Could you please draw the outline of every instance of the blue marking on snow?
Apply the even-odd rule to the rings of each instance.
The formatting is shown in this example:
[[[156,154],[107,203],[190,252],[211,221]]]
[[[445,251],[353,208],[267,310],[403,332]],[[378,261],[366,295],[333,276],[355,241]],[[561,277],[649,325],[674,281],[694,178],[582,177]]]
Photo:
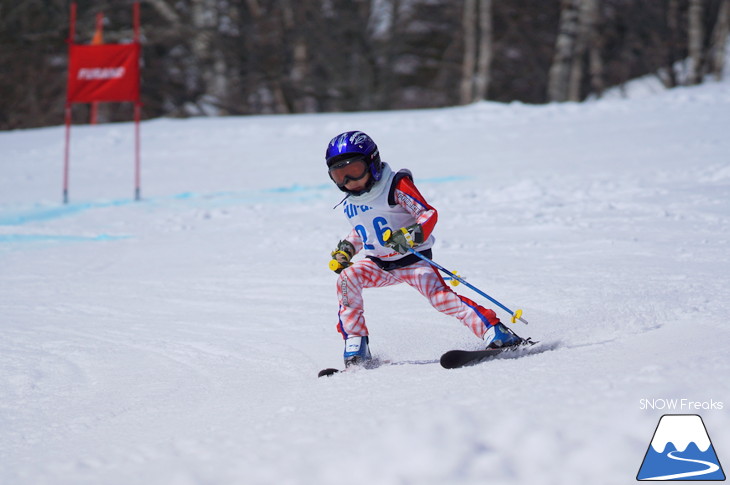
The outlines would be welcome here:
[[[101,242],[122,240],[131,238],[129,236],[116,236],[105,234],[94,236],[55,235],[51,234],[0,234],[0,244],[5,243],[24,243],[47,242]]]
[[[301,185],[297,184],[256,190],[231,191],[203,194],[192,192],[185,192],[169,196],[145,199],[138,201],[131,199],[121,199],[108,201],[71,203],[67,205],[40,207],[18,213],[0,214],[0,226],[18,226],[33,223],[53,220],[75,215],[93,210],[115,207],[146,205],[156,205],[171,201],[183,201],[193,203],[203,202],[207,204],[234,203],[258,203],[262,202],[285,203],[292,203],[292,196],[296,202],[304,202],[316,198],[323,198],[337,189],[330,183],[316,185]],[[431,184],[455,182],[467,180],[471,177],[465,176],[446,176],[417,179],[418,184]],[[5,240],[0,238],[0,242],[7,242],[7,235]]]
[[[273,193],[294,193],[301,192],[318,191],[327,190],[333,186],[330,184],[323,184],[315,186],[303,186],[298,184],[294,184],[290,186],[277,187],[273,188],[265,189],[264,192]]]
[[[0,226],[16,226],[34,222],[38,222],[52,220],[87,211],[93,209],[112,207],[117,207],[131,204],[135,200],[129,199],[123,199],[114,201],[78,203],[54,207],[40,208],[35,210],[12,215],[0,216]]]
[[[464,176],[445,176],[443,177],[439,177],[419,179],[415,180],[417,184],[424,183],[443,183],[456,182],[468,180],[472,177]]]

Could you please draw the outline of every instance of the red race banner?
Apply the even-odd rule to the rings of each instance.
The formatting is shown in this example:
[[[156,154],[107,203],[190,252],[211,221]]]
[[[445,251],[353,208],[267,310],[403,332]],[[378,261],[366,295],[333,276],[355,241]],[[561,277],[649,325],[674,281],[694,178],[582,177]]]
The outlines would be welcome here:
[[[69,30],[69,61],[66,104],[65,109],[65,132],[63,194],[63,203],[68,203],[70,164],[70,140],[73,103],[92,103],[92,114],[96,102],[134,102],[135,151],[135,199],[140,200],[141,194],[140,127],[141,112],[140,85],[140,14],[139,1],[133,2],[134,41],[129,44],[101,44],[103,15],[98,13],[96,29],[92,45],[80,45],[75,43],[77,3],[73,0],[70,5]]]
[[[67,103],[74,103],[140,101],[140,92],[139,85],[140,75],[139,66],[140,44],[136,42],[129,44],[83,45],[73,44],[69,46],[69,63],[67,97]]]

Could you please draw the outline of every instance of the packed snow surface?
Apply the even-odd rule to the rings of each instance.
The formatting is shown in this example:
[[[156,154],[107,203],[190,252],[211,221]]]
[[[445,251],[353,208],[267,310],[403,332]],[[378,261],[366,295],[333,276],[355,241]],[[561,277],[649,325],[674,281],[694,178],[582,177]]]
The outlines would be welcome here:
[[[126,123],[72,128],[70,202],[61,204],[63,127],[0,132],[0,484],[379,484],[632,484],[662,414],[700,414],[722,463],[730,463],[730,328],[730,83],[713,83],[630,99],[544,105],[482,103],[466,107],[416,111],[147,121],[142,126],[142,201],[133,201],[133,124]],[[511,308],[522,308],[529,325],[513,324],[515,331],[546,346],[542,353],[447,372],[436,363],[441,353],[454,348],[478,349],[481,342],[455,320],[436,312],[409,286],[365,290],[366,310],[373,353],[398,364],[317,379],[319,369],[342,366],[343,343],[337,331],[336,277],[327,267],[331,251],[350,228],[337,204],[343,196],[327,177],[323,156],[329,138],[355,128],[371,134],[393,169],[410,168],[422,193],[439,211],[434,259]],[[466,287],[455,290],[492,307]]]

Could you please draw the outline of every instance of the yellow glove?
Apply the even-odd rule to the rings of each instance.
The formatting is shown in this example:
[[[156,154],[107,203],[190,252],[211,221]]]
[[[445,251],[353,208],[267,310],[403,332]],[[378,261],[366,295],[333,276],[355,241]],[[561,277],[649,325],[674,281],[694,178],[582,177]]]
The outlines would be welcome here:
[[[388,229],[383,234],[383,238],[385,246],[389,247],[401,254],[407,254],[409,250],[424,242],[422,227],[420,224],[415,224],[410,226],[402,228],[394,232]]]
[[[329,263],[329,268],[337,274],[341,273],[342,270],[351,265],[350,261],[355,252],[355,248],[348,240],[343,240],[338,243],[337,248],[331,253],[332,259]]]

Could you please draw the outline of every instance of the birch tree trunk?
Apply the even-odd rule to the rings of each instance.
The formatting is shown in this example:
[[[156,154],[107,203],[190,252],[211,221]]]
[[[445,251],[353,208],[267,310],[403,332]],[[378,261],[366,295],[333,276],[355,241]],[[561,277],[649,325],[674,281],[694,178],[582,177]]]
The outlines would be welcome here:
[[[575,52],[575,45],[578,32],[579,10],[579,0],[562,0],[558,35],[556,41],[555,52],[550,70],[548,76],[548,97],[549,101],[565,101],[568,99],[571,68]]]
[[[459,100],[461,104],[468,104],[479,100],[486,99],[490,82],[490,72],[492,56],[492,0],[465,0],[462,21],[462,27],[464,39],[464,46]]]
[[[668,4],[667,15],[668,39],[666,53],[666,67],[667,75],[666,79],[660,77],[664,82],[665,87],[672,88],[678,86],[677,74],[674,65],[678,58],[679,42],[678,36],[679,22],[678,18],[679,14],[679,0],[669,0]]]
[[[730,0],[723,0],[718,13],[718,17],[713,31],[712,42],[710,54],[711,71],[717,81],[722,80],[724,68],[727,42],[730,35]]]
[[[397,88],[396,77],[394,73],[398,49],[400,48],[401,8],[401,0],[390,0],[389,9],[389,22],[386,35],[387,37],[383,53],[384,64],[385,68],[382,74],[381,81],[381,88],[376,105],[376,109],[387,109],[393,106]]]
[[[306,34],[303,28],[307,5],[302,2],[293,3],[289,0],[282,0],[285,30],[294,33],[292,39],[292,45],[284,48],[291,48],[291,64],[289,68],[289,83],[292,88],[294,98],[290,102],[296,112],[306,113],[316,111],[317,107],[316,99],[312,96],[313,90],[310,80],[309,46]]]
[[[226,60],[222,49],[214,45],[214,41],[219,33],[218,28],[220,13],[216,0],[192,0],[191,16],[194,29],[191,41],[192,52],[195,60],[191,73],[196,83],[197,90],[201,93],[196,103],[201,111],[201,114],[217,116],[227,114],[224,108],[228,95],[228,84]]]
[[[600,98],[605,88],[604,75],[604,66],[602,53],[603,47],[603,42],[602,31],[599,27],[601,23],[600,4],[600,0],[588,0],[587,20],[590,26],[589,45],[589,65],[590,85],[593,94]]]
[[[600,96],[603,90],[603,65],[601,55],[601,40],[598,32],[599,12],[599,0],[582,0],[580,4],[578,29],[572,61],[568,97],[569,101],[580,102],[583,98],[582,91],[586,65],[586,58],[588,58],[588,64],[591,90]]]
[[[177,12],[174,7],[167,3],[166,0],[146,0],[164,19],[170,23],[175,27],[181,26],[182,20],[180,16]]]
[[[570,75],[569,79],[567,101],[578,102],[581,100],[581,95],[585,66],[584,60],[586,55],[591,27],[588,20],[588,7],[592,0],[582,0],[578,6],[578,10],[577,33],[574,40],[574,47],[570,62]]]
[[[475,82],[475,92],[473,98],[476,101],[487,99],[488,92],[491,79],[491,63],[493,55],[492,24],[492,0],[479,0],[479,49]]]
[[[460,89],[460,104],[467,104],[472,102],[474,90],[474,75],[477,44],[476,41],[477,19],[476,13],[477,5],[476,0],[464,0],[463,14],[462,19],[462,27],[464,43]]]
[[[690,61],[688,84],[693,85],[702,83],[704,63],[704,48],[703,50],[704,30],[703,23],[704,9],[703,0],[690,0],[689,7],[689,29],[688,46]]]

